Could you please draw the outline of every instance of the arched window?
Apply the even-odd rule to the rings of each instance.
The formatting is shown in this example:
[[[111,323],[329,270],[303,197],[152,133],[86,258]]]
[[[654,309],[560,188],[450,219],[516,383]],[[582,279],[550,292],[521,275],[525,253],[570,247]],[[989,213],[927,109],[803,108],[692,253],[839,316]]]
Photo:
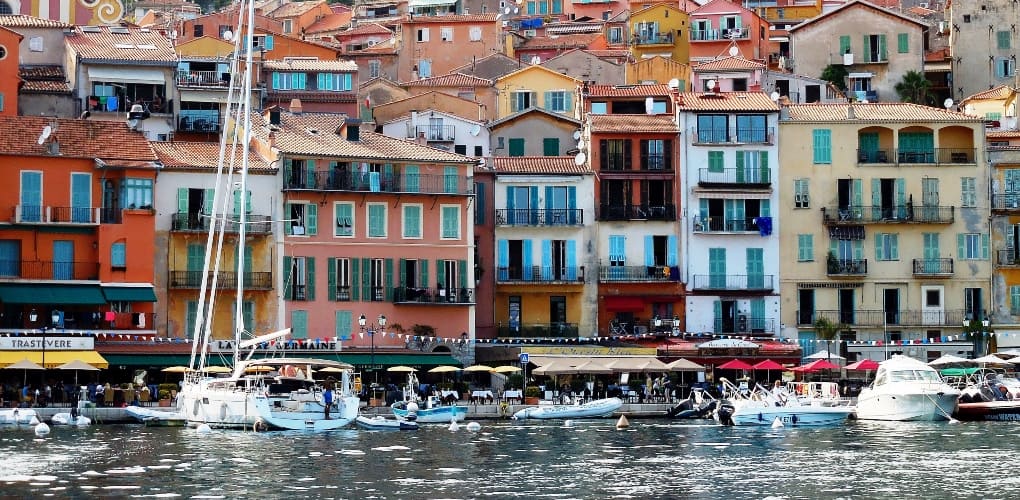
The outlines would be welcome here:
[[[9,4],[5,0],[0,0],[0,15],[9,15],[14,14],[13,10]]]

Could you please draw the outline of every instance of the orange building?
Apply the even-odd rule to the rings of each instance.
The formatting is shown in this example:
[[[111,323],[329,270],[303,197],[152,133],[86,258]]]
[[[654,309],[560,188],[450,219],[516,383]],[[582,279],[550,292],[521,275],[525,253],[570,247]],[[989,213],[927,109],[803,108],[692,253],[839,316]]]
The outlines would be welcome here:
[[[315,0],[284,3],[267,14],[282,23],[282,33],[293,36],[304,36],[308,28],[324,17],[332,15],[332,11],[325,0]]]
[[[224,34],[228,31],[232,32],[236,29],[238,21],[238,10],[235,8],[217,12],[187,20],[182,20],[177,35],[177,43],[184,43],[196,38],[206,36],[225,40]],[[266,16],[256,14],[255,19],[256,32],[264,32],[283,33],[283,22]]]
[[[18,115],[17,97],[20,84],[19,73],[19,45],[23,36],[9,29],[0,27],[0,116],[14,116]]]
[[[404,20],[401,25],[402,41],[403,46],[399,56],[398,82],[445,74],[475,58],[481,58],[503,50],[501,25],[496,13],[488,14],[429,16],[417,16]]]
[[[739,51],[739,55],[749,60],[765,60],[770,53],[769,22],[752,11],[728,0],[711,0],[690,12],[690,35],[689,39],[690,45],[689,55],[691,64],[703,62],[730,55],[729,48],[734,45]],[[686,5],[695,5],[691,2]]]

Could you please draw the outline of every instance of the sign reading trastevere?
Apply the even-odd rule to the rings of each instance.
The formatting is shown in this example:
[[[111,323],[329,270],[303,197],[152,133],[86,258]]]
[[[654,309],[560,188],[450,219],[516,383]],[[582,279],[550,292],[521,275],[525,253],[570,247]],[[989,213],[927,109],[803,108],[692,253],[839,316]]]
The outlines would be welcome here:
[[[94,337],[0,337],[0,350],[22,350],[29,351],[54,350],[94,350]]]
[[[651,355],[653,356],[657,354],[657,348],[619,347],[591,346],[530,346],[522,348],[522,352],[526,352],[532,355],[559,355],[582,356],[605,355]]]

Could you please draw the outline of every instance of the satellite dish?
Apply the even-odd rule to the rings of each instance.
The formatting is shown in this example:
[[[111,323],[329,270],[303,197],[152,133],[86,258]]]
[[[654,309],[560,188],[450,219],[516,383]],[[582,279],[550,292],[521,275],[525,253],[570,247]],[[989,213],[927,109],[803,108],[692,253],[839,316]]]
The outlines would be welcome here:
[[[575,164],[579,166],[583,165],[586,161],[586,157],[585,153],[581,152],[580,152],[574,157]]]
[[[578,140],[577,144],[577,148],[582,151],[584,150],[586,145],[582,138],[581,140]]]
[[[574,131],[572,136],[575,141],[579,140],[581,136],[581,130],[577,130],[575,131]]]
[[[225,30],[222,36],[225,41],[230,41],[233,39],[233,35],[232,31],[228,30]]]
[[[131,119],[127,121],[130,128],[135,129],[137,128],[139,121],[140,120],[135,119]]]
[[[481,128],[479,124],[476,124],[471,128],[470,133],[473,136],[478,136],[480,132]]]
[[[170,40],[176,40],[178,36],[178,32],[176,30],[172,30],[169,35]]]
[[[707,81],[707,87],[710,92],[714,90],[717,82],[713,79],[711,79]]]
[[[498,13],[497,14],[496,19],[498,20],[504,15],[502,14],[504,13],[500,12]]]
[[[504,10],[504,14],[510,15],[511,9],[510,7],[506,7]]]
[[[516,0],[516,4],[521,5],[523,2],[523,0]]]
[[[515,7],[514,6],[513,12],[515,15],[519,13],[519,8]]]
[[[773,91],[770,95],[770,99],[775,102],[776,102],[779,100],[780,96],[781,95],[777,92]]]
[[[947,98],[943,103],[943,105],[947,110],[951,108],[954,104],[954,102],[952,98]]]
[[[728,52],[731,57],[736,57],[739,53],[739,49],[735,46],[731,46],[733,47],[730,47]]]
[[[679,79],[675,78],[674,78],[670,80],[669,80],[668,84],[669,88],[674,89],[674,90],[679,89],[679,85],[680,85]]]
[[[37,142],[40,146],[49,138],[52,133],[52,127],[48,125],[43,128]]]

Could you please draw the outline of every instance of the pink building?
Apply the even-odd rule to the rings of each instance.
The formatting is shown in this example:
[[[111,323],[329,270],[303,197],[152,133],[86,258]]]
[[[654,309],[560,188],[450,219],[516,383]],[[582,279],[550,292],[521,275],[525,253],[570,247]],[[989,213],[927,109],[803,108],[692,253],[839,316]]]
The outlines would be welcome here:
[[[739,50],[738,55],[749,60],[763,60],[769,55],[769,22],[752,11],[743,7],[739,3],[728,0],[710,0],[708,3],[689,11],[690,35],[690,62],[694,64],[728,56],[730,47],[735,45]],[[688,1],[685,5],[692,7],[697,4]]]

